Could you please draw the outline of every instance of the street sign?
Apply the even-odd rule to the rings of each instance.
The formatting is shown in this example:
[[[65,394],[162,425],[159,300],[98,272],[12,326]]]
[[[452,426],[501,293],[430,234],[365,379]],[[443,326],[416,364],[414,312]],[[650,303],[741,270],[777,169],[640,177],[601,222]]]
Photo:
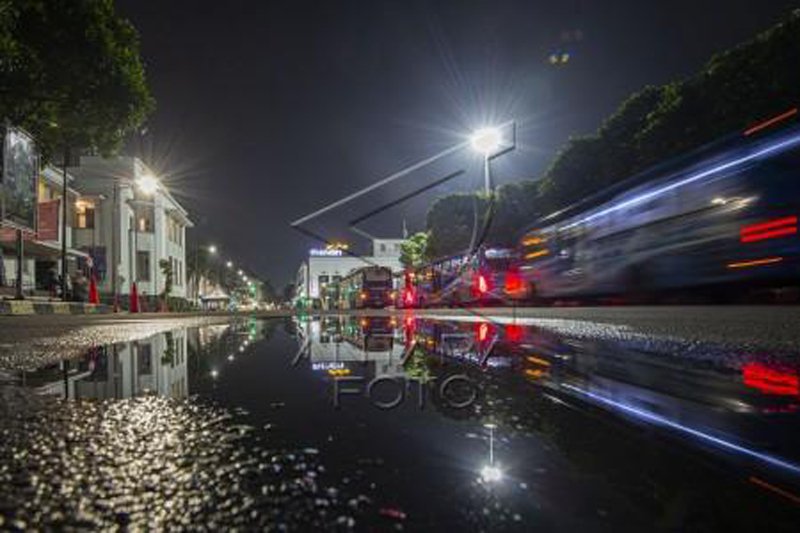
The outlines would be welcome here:
[[[30,231],[36,231],[37,205],[37,186],[39,161],[35,143],[32,137],[19,128],[8,126],[3,129],[3,137],[0,166],[0,219],[3,224]]]

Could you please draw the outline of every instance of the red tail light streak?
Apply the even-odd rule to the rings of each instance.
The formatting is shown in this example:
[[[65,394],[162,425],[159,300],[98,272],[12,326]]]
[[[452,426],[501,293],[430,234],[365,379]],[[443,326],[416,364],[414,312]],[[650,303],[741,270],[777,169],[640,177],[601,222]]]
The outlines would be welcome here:
[[[799,109],[795,107],[783,113],[753,125],[743,132],[743,136],[748,136],[770,127],[782,121],[790,118],[798,114]]]
[[[798,229],[797,226],[798,220],[797,216],[789,216],[761,223],[749,225],[742,228],[740,234],[740,239],[742,243],[748,243],[797,234]]]
[[[750,363],[743,365],[742,370],[743,381],[746,386],[758,389],[764,394],[790,396],[795,396],[800,395],[800,376],[795,373],[781,371],[771,368],[759,363]]]
[[[769,257],[765,258],[745,261],[729,263],[727,266],[730,269],[737,269],[768,265],[773,264],[779,263],[783,261],[783,257]]]

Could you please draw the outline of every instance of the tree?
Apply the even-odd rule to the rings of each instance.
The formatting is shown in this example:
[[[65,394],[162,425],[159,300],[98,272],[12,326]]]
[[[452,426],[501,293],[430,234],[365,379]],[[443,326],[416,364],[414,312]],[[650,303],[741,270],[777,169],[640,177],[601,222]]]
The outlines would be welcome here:
[[[173,284],[173,270],[172,265],[170,261],[166,259],[161,259],[159,262],[159,266],[164,277],[164,289],[162,295],[165,301],[168,299],[172,292]]]
[[[295,283],[287,283],[284,287],[282,291],[282,298],[284,302],[291,302],[294,297],[295,289]]]
[[[489,203],[488,198],[482,195],[477,195],[460,193],[450,195],[437,199],[428,211],[426,219],[426,225],[429,232],[429,239],[426,253],[429,258],[443,257],[467,251],[475,234],[480,232]]]
[[[277,300],[277,296],[276,291],[270,280],[265,280],[261,285],[261,290],[262,300],[269,303],[273,303]]]
[[[419,232],[405,239],[401,246],[400,262],[406,268],[418,268],[426,262],[427,256],[426,254],[428,245],[429,236],[427,232]]]
[[[146,84],[143,64],[139,55],[138,35],[132,25],[116,14],[112,0],[16,0],[3,5],[0,20],[0,112],[14,124],[23,127],[33,134],[46,157],[72,149],[94,149],[103,154],[110,154],[117,150],[127,134],[140,126],[155,104]]]

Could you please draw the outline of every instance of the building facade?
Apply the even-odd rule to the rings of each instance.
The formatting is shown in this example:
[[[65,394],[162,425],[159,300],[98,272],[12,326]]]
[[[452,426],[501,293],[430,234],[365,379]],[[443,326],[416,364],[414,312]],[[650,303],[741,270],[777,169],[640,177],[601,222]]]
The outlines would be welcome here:
[[[67,245],[67,275],[75,275],[89,257],[86,252],[78,249],[75,242],[75,206],[81,202],[81,195],[76,188],[74,176],[68,173],[67,201],[63,202],[63,171],[49,164],[41,170],[37,183],[37,232],[23,232],[22,287],[24,296],[54,297],[61,267],[63,208],[67,209],[66,241]],[[0,290],[5,297],[14,293],[17,282],[18,260],[16,230],[4,226],[0,231]]]
[[[186,230],[193,225],[186,211],[163,185],[151,191],[144,191],[137,185],[144,178],[152,179],[153,173],[140,159],[132,157],[103,158],[91,156],[81,157],[79,166],[70,170],[76,177],[76,186],[82,193],[82,199],[76,205],[74,241],[77,247],[92,256],[100,292],[108,296],[129,294],[134,281],[140,295],[154,298],[164,291],[166,276],[161,266],[162,260],[169,264],[172,274],[172,296],[185,298],[187,294],[186,253]]]
[[[326,285],[339,282],[342,278],[354,270],[365,266],[374,265],[388,267],[396,274],[402,272],[400,257],[402,239],[374,239],[371,244],[372,256],[365,256],[351,255],[340,249],[313,249],[309,251],[309,255],[301,264],[296,274],[295,286],[294,305],[300,305],[304,302],[312,306],[319,300],[321,291]]]

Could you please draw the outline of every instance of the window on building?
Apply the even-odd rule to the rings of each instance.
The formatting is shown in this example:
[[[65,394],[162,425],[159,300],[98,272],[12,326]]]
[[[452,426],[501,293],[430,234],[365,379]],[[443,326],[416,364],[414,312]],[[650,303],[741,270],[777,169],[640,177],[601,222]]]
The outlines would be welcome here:
[[[139,344],[137,347],[138,371],[139,375],[148,375],[152,374],[152,348],[150,344]]]
[[[152,232],[152,226],[151,219],[146,216],[141,216],[138,220],[138,226],[137,228],[139,232]]]
[[[381,243],[380,246],[380,251],[382,252],[386,252],[386,245],[383,243]]]
[[[142,232],[152,232],[154,227],[154,214],[152,209],[147,207],[141,207],[141,206],[136,209],[137,231]]]
[[[76,218],[75,223],[75,227],[81,229],[93,229],[95,226],[95,207],[93,203],[82,201],[78,201],[75,205],[75,214]]]
[[[137,251],[136,256],[136,272],[138,281],[150,281],[150,255],[149,251]]]

